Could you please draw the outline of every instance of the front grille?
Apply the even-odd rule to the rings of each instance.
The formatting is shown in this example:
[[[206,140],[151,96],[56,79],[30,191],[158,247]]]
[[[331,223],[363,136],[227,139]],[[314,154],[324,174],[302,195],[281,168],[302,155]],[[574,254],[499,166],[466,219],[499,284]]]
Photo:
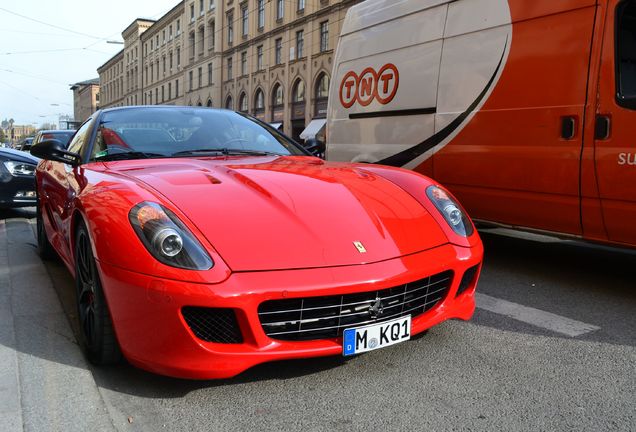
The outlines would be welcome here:
[[[259,318],[266,335],[274,339],[300,341],[340,337],[346,328],[361,326],[389,320],[410,314],[413,318],[420,315],[436,306],[447,295],[452,279],[452,272],[448,271],[407,284],[382,290],[350,294],[267,301],[261,304],[258,309]],[[382,313],[376,314],[372,309],[377,310],[381,303]]]
[[[197,337],[207,342],[234,344],[242,343],[243,339],[238,324],[235,313],[232,309],[222,308],[188,307],[182,307],[182,314],[188,326]]]

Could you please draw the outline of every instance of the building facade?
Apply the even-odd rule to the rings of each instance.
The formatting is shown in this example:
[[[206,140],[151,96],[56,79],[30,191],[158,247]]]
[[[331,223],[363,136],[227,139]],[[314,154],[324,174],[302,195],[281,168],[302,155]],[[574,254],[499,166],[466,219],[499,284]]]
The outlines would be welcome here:
[[[95,78],[90,80],[79,82],[70,87],[73,92],[74,104],[74,121],[82,123],[93,113],[99,108],[100,87],[99,82],[99,78]]]
[[[248,113],[280,129],[297,140],[321,135],[324,131],[329,85],[332,74],[334,50],[347,9],[360,0],[183,0],[157,21],[136,19],[122,34],[125,48],[98,69],[102,86],[101,107],[146,104],[164,104],[221,107]]]

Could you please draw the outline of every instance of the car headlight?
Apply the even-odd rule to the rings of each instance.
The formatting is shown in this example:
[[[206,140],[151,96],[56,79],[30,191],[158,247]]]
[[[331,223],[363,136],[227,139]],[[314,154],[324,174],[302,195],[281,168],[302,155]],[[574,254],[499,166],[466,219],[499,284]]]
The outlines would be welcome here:
[[[174,213],[159,204],[151,202],[143,202],[130,209],[129,219],[136,233],[149,252],[159,261],[169,266],[193,270],[209,270],[214,263],[201,245]]]
[[[473,234],[474,230],[473,225],[458,203],[442,188],[432,185],[425,190],[428,197],[442,215],[454,232],[462,236],[467,237]]]
[[[36,165],[28,163],[16,161],[5,161],[4,165],[11,175],[16,176],[33,176],[36,169]]]

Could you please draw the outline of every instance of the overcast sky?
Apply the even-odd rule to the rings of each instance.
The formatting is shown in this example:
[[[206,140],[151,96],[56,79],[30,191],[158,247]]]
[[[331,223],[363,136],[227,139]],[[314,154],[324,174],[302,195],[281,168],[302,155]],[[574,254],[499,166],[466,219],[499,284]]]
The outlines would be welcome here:
[[[179,0],[111,0],[107,2],[92,0],[22,0],[18,1],[0,0],[0,120],[13,117],[17,124],[41,124],[47,122],[57,123],[58,114],[73,114],[73,100],[69,85],[76,82],[98,77],[96,69],[121,49],[123,45],[106,44],[106,40],[122,40],[121,33],[136,17],[157,19],[177,4]],[[17,15],[21,15],[41,22],[36,22]]]

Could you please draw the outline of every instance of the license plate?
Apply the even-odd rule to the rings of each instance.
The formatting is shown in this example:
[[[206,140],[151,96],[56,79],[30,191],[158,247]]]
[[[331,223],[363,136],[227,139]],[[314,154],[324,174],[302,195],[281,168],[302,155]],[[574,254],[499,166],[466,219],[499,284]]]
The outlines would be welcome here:
[[[410,339],[411,325],[411,315],[380,323],[357,328],[353,328],[345,329],[343,335],[343,355],[347,356],[370,351],[399,343]]]

